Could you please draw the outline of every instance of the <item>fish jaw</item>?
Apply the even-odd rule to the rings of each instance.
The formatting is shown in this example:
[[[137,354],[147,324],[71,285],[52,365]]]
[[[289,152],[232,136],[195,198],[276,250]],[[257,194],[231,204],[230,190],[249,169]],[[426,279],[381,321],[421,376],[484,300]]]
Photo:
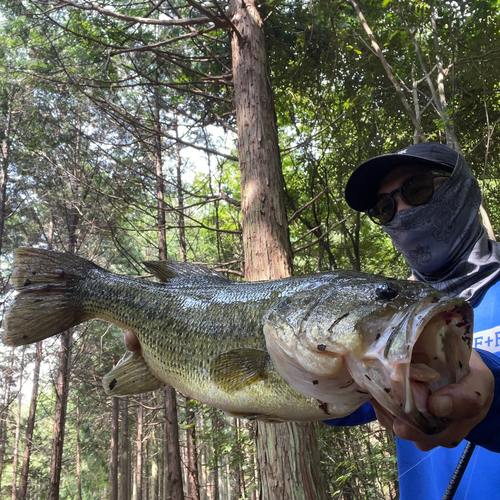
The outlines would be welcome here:
[[[345,358],[349,351],[357,347],[343,342],[330,341],[323,343],[317,318],[318,312],[332,296],[332,292],[326,287],[313,295],[307,293],[295,295],[291,300],[285,299],[265,315],[263,329],[266,342],[266,347],[277,370],[293,389],[306,396],[317,399],[321,404],[328,404],[330,418],[339,418],[350,414],[372,397],[366,389],[359,386],[353,378],[345,362]],[[359,338],[353,338],[354,343],[359,342]]]
[[[352,413],[364,402],[374,398],[391,414],[427,434],[435,434],[445,429],[452,421],[435,417],[427,411],[427,402],[430,394],[447,384],[456,383],[468,373],[472,336],[472,307],[462,299],[450,299],[427,285],[415,282],[377,281],[372,277],[373,283],[362,283],[358,286],[322,290],[313,297],[298,295],[275,306],[264,318],[264,331],[267,349],[277,370],[296,391],[324,402],[339,410],[333,416],[341,416]]]
[[[471,351],[473,314],[471,305],[462,299],[444,297],[438,300],[434,297],[427,297],[404,314],[403,318],[396,318],[400,323],[391,322],[377,340],[360,357],[350,351],[345,358],[346,364],[355,381],[373,395],[376,400],[393,415],[427,434],[436,434],[444,430],[452,420],[435,417],[426,409],[429,396],[446,385],[457,383],[470,372],[469,363]]]
[[[294,390],[309,397],[317,399],[320,404],[328,406],[328,418],[338,418],[348,415],[364,403],[370,400],[371,396],[367,390],[359,386],[354,380],[344,361],[344,357],[347,353],[344,347],[339,346],[336,352],[330,350],[320,357],[306,349],[301,348],[299,339],[294,337],[294,341],[290,343],[283,342],[283,337],[278,331],[283,325],[279,327],[268,318],[264,325],[267,349],[277,370],[287,381]]]

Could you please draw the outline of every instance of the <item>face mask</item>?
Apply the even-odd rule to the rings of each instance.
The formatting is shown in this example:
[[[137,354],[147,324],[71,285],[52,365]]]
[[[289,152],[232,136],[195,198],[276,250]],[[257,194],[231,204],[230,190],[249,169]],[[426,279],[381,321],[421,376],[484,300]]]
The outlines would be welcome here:
[[[486,233],[479,221],[478,214],[481,198],[479,186],[462,156],[459,156],[451,177],[446,180],[435,192],[431,200],[425,205],[400,211],[391,222],[383,226],[410,266],[416,280],[429,283],[435,288],[453,297],[462,297],[473,305],[478,303],[487,289],[500,279],[500,244],[487,239]]]
[[[429,202],[424,205],[399,211],[391,222],[383,226],[395,245],[401,252],[413,271],[419,274],[423,280],[430,282],[446,278],[449,273],[470,254],[475,244],[484,232],[478,217],[478,211],[481,201],[481,195],[478,183],[462,157],[459,156],[457,164],[451,176],[437,189]]]

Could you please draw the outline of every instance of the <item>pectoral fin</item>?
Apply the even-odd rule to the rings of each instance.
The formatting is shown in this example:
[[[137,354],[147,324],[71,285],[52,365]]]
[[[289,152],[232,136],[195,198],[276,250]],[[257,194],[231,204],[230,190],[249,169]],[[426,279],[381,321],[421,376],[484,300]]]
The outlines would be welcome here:
[[[107,395],[114,396],[126,396],[138,394],[155,390],[165,385],[153,375],[141,354],[136,352],[128,354],[113,370],[103,377],[102,383]]]
[[[211,378],[219,388],[229,393],[238,391],[254,383],[267,379],[268,376],[266,367],[270,361],[270,357],[267,352],[255,349],[236,349],[227,352],[214,359],[211,364]]]

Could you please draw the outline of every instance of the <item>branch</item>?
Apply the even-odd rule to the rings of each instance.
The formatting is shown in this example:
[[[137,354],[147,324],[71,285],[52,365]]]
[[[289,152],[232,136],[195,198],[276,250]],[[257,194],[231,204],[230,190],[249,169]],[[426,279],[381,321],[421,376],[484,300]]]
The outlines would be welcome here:
[[[222,268],[214,268],[213,270],[217,272],[232,274],[236,275],[240,277],[244,277],[244,273],[240,271],[230,269]]]
[[[64,1],[60,6],[64,7],[68,6],[88,11],[96,11],[103,15],[125,21],[142,24],[166,26],[189,26],[203,24],[213,21],[220,27],[226,27],[228,23],[214,17],[205,17],[182,19],[154,19],[127,15],[118,13],[105,8],[100,7],[94,4],[90,3],[86,5],[68,1]]]
[[[300,241],[308,236],[312,233],[316,231],[324,225],[323,221],[322,223],[321,223],[317,226],[311,229],[297,239],[293,244],[294,245],[298,243]]]
[[[420,135],[421,125],[417,121],[413,110],[407,100],[401,87],[394,76],[391,68],[380,48],[375,38],[373,33],[355,0],[350,0],[358,16],[363,27],[371,42],[371,44],[383,66],[398,95],[399,95],[404,108],[411,120],[416,130],[416,135]]]
[[[213,21],[215,25],[216,24],[221,22],[219,18],[212,13],[209,9],[207,9],[202,5],[198,3],[193,0],[186,0],[187,3],[196,9],[202,14],[203,14]]]
[[[318,238],[312,242],[309,243],[297,248],[292,250],[292,253],[295,254],[314,245],[318,243],[334,229],[345,222],[347,220],[351,217],[356,214],[356,212],[352,212],[347,216],[343,219],[334,224]]]
[[[312,204],[326,192],[328,191],[328,187],[326,187],[317,195],[311,200],[304,205],[295,212],[289,220],[288,222],[289,224],[295,220],[300,214],[303,211],[307,208]]]
[[[147,51],[171,44],[182,40],[191,38],[199,36],[212,31],[217,28],[214,26],[198,31],[196,31],[183,35],[176,37],[160,42],[140,47],[124,48],[120,48],[114,52],[110,52],[110,56],[113,56],[125,53],[136,52],[140,52]]]

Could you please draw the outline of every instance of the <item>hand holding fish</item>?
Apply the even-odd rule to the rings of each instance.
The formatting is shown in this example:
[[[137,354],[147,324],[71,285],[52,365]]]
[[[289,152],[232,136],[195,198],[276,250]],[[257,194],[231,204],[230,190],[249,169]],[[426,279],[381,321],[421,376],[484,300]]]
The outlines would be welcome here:
[[[450,448],[457,446],[471,431],[477,425],[485,418],[492,404],[494,393],[494,379],[490,370],[485,364],[477,352],[473,349],[470,360],[470,373],[459,382],[455,384],[451,384],[443,387],[430,396],[428,403],[428,410],[437,417],[454,419],[452,424],[442,432],[436,435],[427,435],[404,422],[392,416],[377,403],[373,403],[378,419],[385,427],[394,429],[397,436],[403,439],[413,441],[421,451],[428,451],[439,446]]]

